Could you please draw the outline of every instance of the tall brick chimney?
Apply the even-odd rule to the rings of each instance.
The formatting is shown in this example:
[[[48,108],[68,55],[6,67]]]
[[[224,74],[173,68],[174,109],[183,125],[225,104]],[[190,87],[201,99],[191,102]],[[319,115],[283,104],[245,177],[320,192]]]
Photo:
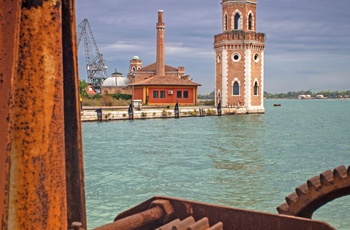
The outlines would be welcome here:
[[[163,22],[163,10],[159,10],[158,13],[158,23],[156,24],[157,34],[157,38],[156,57],[156,75],[159,76],[165,76],[165,71],[164,52],[164,32],[165,26]]]

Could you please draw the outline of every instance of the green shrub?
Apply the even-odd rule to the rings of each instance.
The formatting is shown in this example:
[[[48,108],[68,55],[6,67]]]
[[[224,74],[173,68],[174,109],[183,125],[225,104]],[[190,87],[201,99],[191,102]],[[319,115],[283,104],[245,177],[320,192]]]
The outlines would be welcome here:
[[[132,96],[133,95],[125,94],[117,93],[115,94],[110,95],[115,99],[118,100],[131,100]]]
[[[100,94],[96,94],[92,96],[89,96],[89,98],[94,100],[97,99],[97,100],[101,98],[103,96]]]
[[[82,98],[82,102],[83,106],[125,106],[130,105],[131,101],[132,100],[115,99],[110,95],[105,94],[105,95],[90,97],[84,97]]]

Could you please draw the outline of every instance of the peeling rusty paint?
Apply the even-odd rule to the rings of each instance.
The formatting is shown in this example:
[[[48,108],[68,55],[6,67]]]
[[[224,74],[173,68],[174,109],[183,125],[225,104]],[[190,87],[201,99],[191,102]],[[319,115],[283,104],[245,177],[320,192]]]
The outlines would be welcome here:
[[[0,136],[0,205],[1,229],[67,229],[68,224],[73,221],[80,221],[86,226],[85,196],[80,115],[80,105],[78,92],[77,56],[75,10],[75,0],[58,1],[52,0],[25,0],[21,1],[7,0],[0,0],[0,88],[4,94],[0,99],[0,128],[7,133]]]
[[[23,0],[22,3],[22,8],[25,8],[30,9],[34,7],[35,8],[40,7],[38,6],[42,7],[43,6],[43,2],[45,1],[41,0]]]
[[[96,230],[103,230],[120,229],[119,226],[132,226],[125,229],[156,229],[164,225],[162,221],[165,217],[168,222],[178,219],[183,220],[190,216],[197,221],[207,217],[211,226],[221,222],[225,229],[235,230],[246,229],[261,229],[290,230],[298,229],[321,230],[334,230],[334,228],[328,224],[324,222],[292,216],[281,215],[240,209],[214,205],[168,197],[157,196],[150,199],[120,214],[115,218],[115,222],[101,227],[96,228]],[[168,201],[174,211],[171,216],[163,215],[156,216],[149,222],[147,218],[143,223],[139,222],[143,220],[138,216],[146,211],[151,211],[152,203],[158,200]],[[155,221],[156,217],[158,221]]]
[[[10,176],[9,216],[8,229],[67,229],[66,217],[67,213],[65,171],[65,159],[63,99],[62,46],[61,9],[56,7],[49,1],[25,1],[22,6],[19,39],[17,70],[13,83],[14,94],[11,121],[12,126],[11,135],[11,165]]]

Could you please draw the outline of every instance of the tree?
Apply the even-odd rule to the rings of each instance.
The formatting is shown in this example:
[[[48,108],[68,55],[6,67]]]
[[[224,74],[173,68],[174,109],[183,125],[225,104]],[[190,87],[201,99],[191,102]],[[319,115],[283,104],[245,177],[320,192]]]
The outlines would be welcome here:
[[[80,80],[79,81],[79,87],[80,97],[88,97],[88,95],[86,91],[86,89],[88,85],[88,83],[84,81]]]

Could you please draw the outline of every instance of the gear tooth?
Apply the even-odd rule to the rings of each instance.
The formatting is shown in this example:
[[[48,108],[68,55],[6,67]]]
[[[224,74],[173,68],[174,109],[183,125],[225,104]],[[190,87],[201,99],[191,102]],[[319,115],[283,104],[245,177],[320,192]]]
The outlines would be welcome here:
[[[319,176],[315,176],[313,177],[308,180],[307,181],[307,185],[309,189],[314,188],[318,191],[321,186],[320,178]]]
[[[289,214],[288,209],[289,211],[289,205],[286,203],[284,203],[282,204],[276,208],[279,214],[283,214],[287,215]]]
[[[307,180],[307,182],[301,185],[295,189],[295,192],[285,197],[286,202],[277,207],[277,211],[281,214],[287,215],[296,216],[307,218],[311,218],[313,213],[320,207],[330,201],[341,196],[350,195],[350,190],[348,189],[350,185],[350,165],[347,167],[341,165],[332,170],[328,170],[322,173],[319,176],[315,176]],[[318,204],[315,207],[315,202]]]
[[[296,193],[299,197],[306,194],[308,190],[308,187],[306,183],[303,184],[296,188]]]
[[[333,170],[333,175],[334,179],[342,179],[347,177],[347,170],[345,166],[343,165],[341,165],[339,166]]]
[[[333,184],[333,180],[334,180],[333,176],[333,172],[330,170],[328,170],[320,174],[320,180],[322,185]]]
[[[298,198],[298,195],[295,193],[293,193],[291,194],[286,197],[285,198],[286,201],[288,205],[290,205],[296,202]]]

